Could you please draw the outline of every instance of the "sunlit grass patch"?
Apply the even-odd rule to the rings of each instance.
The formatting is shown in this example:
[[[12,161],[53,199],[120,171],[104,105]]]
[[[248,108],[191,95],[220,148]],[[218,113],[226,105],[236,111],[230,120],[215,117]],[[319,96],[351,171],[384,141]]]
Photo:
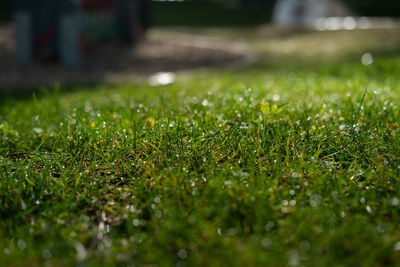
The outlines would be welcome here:
[[[399,177],[400,166],[399,79],[400,61],[398,55],[374,54],[374,62],[366,67],[360,59],[299,69],[283,65],[273,68],[266,62],[240,70],[209,70],[188,74],[178,74],[173,84],[152,86],[145,83],[108,85],[100,85],[93,91],[85,87],[69,92],[57,90],[18,100],[3,101],[0,110],[0,262],[9,265],[41,265],[47,262],[54,265],[86,264],[91,265],[139,264],[180,265],[241,265],[245,264],[298,265],[372,265],[395,264],[399,259],[400,242],[397,224],[400,210]]]

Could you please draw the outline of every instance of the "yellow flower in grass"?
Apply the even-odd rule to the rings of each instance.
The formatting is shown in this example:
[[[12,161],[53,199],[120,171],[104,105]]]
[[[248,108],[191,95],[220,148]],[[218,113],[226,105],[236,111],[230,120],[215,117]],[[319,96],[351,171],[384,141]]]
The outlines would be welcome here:
[[[153,128],[155,124],[155,119],[151,117],[147,118],[145,121],[147,126]]]

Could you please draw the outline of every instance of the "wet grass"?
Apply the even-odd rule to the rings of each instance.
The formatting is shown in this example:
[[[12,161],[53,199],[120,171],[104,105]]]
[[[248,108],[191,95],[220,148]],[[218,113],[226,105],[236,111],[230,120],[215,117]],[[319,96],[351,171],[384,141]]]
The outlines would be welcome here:
[[[0,108],[0,262],[5,265],[126,265],[130,264],[187,265],[304,265],[315,266],[396,265],[400,259],[400,242],[399,219],[400,127],[399,120],[400,58],[399,54],[383,55],[376,54],[372,65],[364,66],[359,60],[305,68],[274,68],[266,62],[237,71],[208,70],[191,74],[179,75],[175,84],[164,86],[150,86],[143,83],[98,86],[97,90],[77,90],[70,92],[55,90],[25,99],[6,99]]]

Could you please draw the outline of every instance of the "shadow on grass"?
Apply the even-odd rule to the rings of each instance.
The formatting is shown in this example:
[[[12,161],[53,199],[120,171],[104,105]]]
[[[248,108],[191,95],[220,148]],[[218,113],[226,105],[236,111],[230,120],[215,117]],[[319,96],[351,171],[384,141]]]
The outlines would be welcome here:
[[[35,97],[39,97],[48,95],[53,94],[56,90],[58,93],[62,93],[78,91],[83,89],[88,90],[93,90],[99,86],[99,83],[74,84],[65,84],[55,83],[51,86],[44,86],[42,85],[30,86],[14,87],[8,90],[2,89],[0,91],[0,104],[6,102],[10,100],[18,100],[29,99]]]

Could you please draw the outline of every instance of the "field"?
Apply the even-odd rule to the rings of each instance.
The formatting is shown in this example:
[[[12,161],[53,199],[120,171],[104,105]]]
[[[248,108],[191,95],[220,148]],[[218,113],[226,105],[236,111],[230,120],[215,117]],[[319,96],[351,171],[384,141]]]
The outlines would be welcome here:
[[[0,100],[0,261],[4,266],[129,265],[191,266],[195,265],[230,266],[254,265],[291,266],[366,266],[397,265],[400,259],[400,177],[400,53],[400,33],[399,29],[346,32],[309,32],[295,33],[265,28],[255,29],[196,29],[196,33],[220,37],[230,40],[239,38],[261,57],[257,64],[237,69],[214,68],[178,73],[175,83],[164,86],[151,86],[145,81],[113,84],[79,85],[66,88],[61,84],[22,98],[4,97]]]

